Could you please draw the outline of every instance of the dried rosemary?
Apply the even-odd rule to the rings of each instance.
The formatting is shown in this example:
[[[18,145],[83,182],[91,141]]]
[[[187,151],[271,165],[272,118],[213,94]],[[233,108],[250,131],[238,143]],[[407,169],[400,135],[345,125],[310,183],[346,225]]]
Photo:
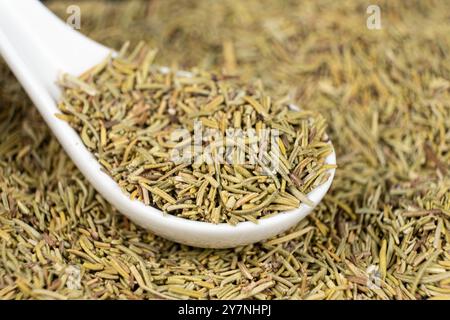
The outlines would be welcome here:
[[[77,78],[65,74],[59,82],[65,90],[59,106],[63,113],[59,117],[69,122],[78,132],[85,145],[98,159],[106,171],[132,199],[137,199],[171,214],[190,219],[217,223],[226,222],[233,224],[297,208],[301,202],[308,200],[305,194],[326,181],[333,166],[325,163],[325,158],[333,151],[325,133],[326,125],[324,118],[314,112],[292,110],[286,101],[273,101],[260,86],[244,87],[215,75],[195,70],[189,74],[158,68],[153,65],[156,51],[148,49],[141,43],[128,54],[126,42],[117,57],[110,57]]]
[[[286,96],[305,111],[317,111],[326,118],[339,163],[332,189],[312,215],[284,234],[265,242],[234,249],[218,250],[191,248],[162,239],[135,225],[119,214],[91,187],[67,156],[4,63],[0,65],[0,299],[232,299],[450,299],[450,293],[450,110],[450,25],[448,21],[449,3],[445,1],[414,2],[380,1],[383,30],[371,31],[365,27],[365,4],[358,1],[196,1],[195,6],[188,1],[58,1],[44,2],[65,20],[68,5],[79,5],[82,13],[81,32],[111,47],[118,47],[128,38],[134,43],[142,39],[161,49],[160,64],[185,69],[198,65],[203,69],[223,71],[229,78],[238,76],[246,82],[258,76],[264,81],[267,95]],[[258,192],[252,192],[241,201],[250,201]]]

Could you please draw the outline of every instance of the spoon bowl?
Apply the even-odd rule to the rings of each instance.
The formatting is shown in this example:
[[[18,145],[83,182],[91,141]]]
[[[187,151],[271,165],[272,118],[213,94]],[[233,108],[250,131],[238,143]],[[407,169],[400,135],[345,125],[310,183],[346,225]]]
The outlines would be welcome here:
[[[217,224],[189,220],[164,213],[137,200],[132,200],[124,193],[113,179],[101,170],[101,165],[87,149],[76,132],[69,124],[55,116],[60,112],[56,104],[61,95],[61,90],[55,82],[62,73],[78,75],[105,59],[113,50],[93,41],[70,27],[54,15],[42,4],[36,0],[7,1],[0,0],[0,53],[16,76],[54,134],[69,156],[87,179],[102,196],[118,210],[139,225],[162,237],[188,245],[211,248],[226,248],[239,246],[265,240],[291,228],[311,212],[322,199],[328,190],[334,177],[335,169],[329,169],[329,179],[307,195],[315,206],[301,204],[299,208],[266,218],[259,219],[258,223],[250,222],[241,222],[234,226],[225,223]],[[337,164],[334,152],[326,158],[326,164]]]

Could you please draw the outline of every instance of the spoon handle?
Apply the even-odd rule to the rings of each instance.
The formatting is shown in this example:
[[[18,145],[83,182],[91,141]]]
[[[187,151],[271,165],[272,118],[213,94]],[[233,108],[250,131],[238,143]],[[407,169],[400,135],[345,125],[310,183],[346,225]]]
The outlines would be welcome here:
[[[32,77],[43,86],[46,91],[55,99],[59,96],[59,89],[55,82],[58,76],[63,72],[78,74],[97,63],[108,54],[109,50],[105,47],[93,41],[76,31],[53,14],[38,0],[21,0],[17,1],[5,0],[0,0],[0,52],[18,78],[20,73],[26,72],[28,77]],[[18,71],[18,64],[22,64],[24,70]]]

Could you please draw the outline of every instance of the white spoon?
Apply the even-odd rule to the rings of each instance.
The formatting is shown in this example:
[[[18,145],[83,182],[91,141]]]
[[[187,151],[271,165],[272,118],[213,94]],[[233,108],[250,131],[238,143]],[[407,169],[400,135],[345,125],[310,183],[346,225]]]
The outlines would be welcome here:
[[[55,117],[59,111],[56,104],[61,92],[55,80],[63,73],[78,75],[104,59],[113,50],[97,43],[79,33],[60,20],[37,0],[0,0],[0,52],[20,82],[65,150],[79,169],[100,194],[117,209],[136,223],[167,239],[197,247],[223,248],[239,246],[257,242],[274,236],[292,227],[312,211],[313,207],[303,204],[298,209],[263,219],[257,223],[243,222],[233,226],[224,223],[220,224],[193,221],[163,213],[158,209],[148,206],[137,200],[132,201],[108,175],[101,170],[101,166],[94,157],[85,147],[77,133],[65,122]],[[331,185],[335,172],[332,168],[328,181],[308,194],[308,198],[316,205],[321,201]],[[334,152],[325,159],[328,164],[336,164]]]

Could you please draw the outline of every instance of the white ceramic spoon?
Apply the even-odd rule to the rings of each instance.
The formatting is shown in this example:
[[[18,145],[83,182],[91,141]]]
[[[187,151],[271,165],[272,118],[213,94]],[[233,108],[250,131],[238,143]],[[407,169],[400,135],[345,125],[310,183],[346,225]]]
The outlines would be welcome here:
[[[156,234],[171,240],[198,247],[223,248],[249,244],[269,238],[289,229],[310,213],[313,207],[302,204],[298,209],[263,219],[257,223],[245,222],[232,226],[224,223],[220,224],[193,221],[163,213],[158,209],[148,206],[137,200],[133,201],[121,190],[114,180],[101,170],[101,166],[85,147],[78,135],[67,123],[55,117],[59,111],[56,104],[61,92],[56,83],[57,77],[63,73],[78,75],[104,59],[113,50],[97,43],[79,33],[60,20],[37,0],[0,0],[0,52],[26,91],[65,150],[83,174],[101,195],[121,212],[133,221]],[[308,198],[316,205],[321,201],[331,185],[334,175],[333,169],[327,182],[318,187],[308,194]],[[334,152],[325,160],[329,164],[335,164],[336,160]]]

